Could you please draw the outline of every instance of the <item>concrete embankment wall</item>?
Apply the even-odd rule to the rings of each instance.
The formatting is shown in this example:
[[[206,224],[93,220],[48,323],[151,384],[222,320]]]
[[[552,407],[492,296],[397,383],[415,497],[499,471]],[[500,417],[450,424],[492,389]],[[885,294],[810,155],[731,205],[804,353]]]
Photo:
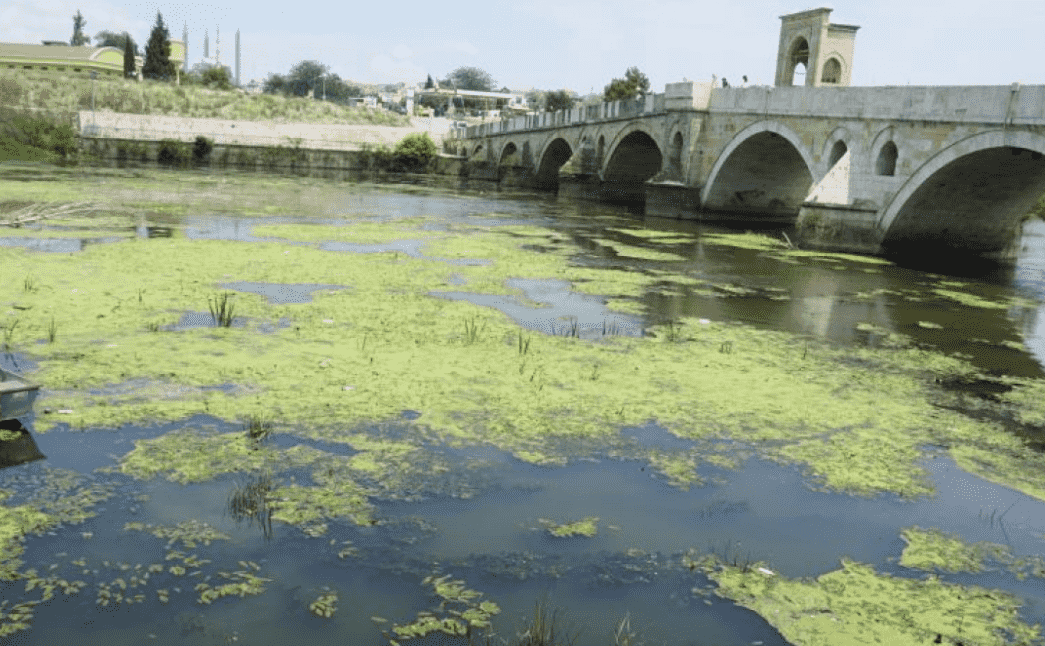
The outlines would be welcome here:
[[[297,148],[281,146],[219,144],[214,146],[209,155],[203,160],[191,160],[188,164],[247,170],[296,171],[361,171],[376,170],[373,160],[365,150],[341,150]],[[160,161],[161,142],[111,138],[82,138],[79,143],[82,150],[101,160],[128,164],[151,163]],[[461,176],[465,174],[463,158],[439,155],[430,168],[431,173],[440,175]],[[191,159],[191,143],[183,141],[184,153]]]
[[[360,170],[369,168],[370,164],[365,148],[392,147],[408,134],[426,131],[439,146],[449,126],[445,119],[414,119],[410,127],[399,127],[362,124],[322,124],[245,121],[82,111],[76,117],[81,149],[101,159],[129,163],[158,161],[162,140],[176,140],[190,147],[200,135],[212,141],[213,149],[205,161],[212,165],[250,169],[309,170],[313,169]],[[450,174],[459,174],[459,168],[450,168]],[[448,164],[437,164],[442,170]]]
[[[108,112],[80,111],[78,115],[78,130],[81,137],[150,141],[170,139],[192,143],[198,136],[203,136],[220,145],[273,146],[297,146],[310,149],[339,150],[356,150],[367,144],[372,147],[380,145],[393,146],[406,135],[416,132],[427,132],[439,146],[448,127],[443,119],[415,119],[410,126],[404,127],[363,124],[325,124],[188,118],[176,116],[142,115]]]

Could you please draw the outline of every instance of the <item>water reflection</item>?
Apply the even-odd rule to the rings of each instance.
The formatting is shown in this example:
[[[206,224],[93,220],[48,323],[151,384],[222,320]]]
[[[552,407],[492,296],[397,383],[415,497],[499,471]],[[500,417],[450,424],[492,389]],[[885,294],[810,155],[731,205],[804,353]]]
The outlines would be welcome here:
[[[529,300],[541,303],[543,307],[535,308],[522,304],[514,297],[457,292],[430,292],[431,295],[452,300],[465,300],[480,305],[493,307],[505,313],[521,326],[551,335],[572,336],[589,339],[612,335],[643,336],[642,319],[610,311],[602,298],[570,291],[567,281],[551,279],[509,279],[506,284],[512,288],[521,289]]]

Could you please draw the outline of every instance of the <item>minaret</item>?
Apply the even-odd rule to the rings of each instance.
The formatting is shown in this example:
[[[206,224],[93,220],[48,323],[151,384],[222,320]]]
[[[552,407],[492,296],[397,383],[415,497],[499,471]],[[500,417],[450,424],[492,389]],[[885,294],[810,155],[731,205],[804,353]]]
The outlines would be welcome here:
[[[183,62],[183,73],[188,73],[188,62],[189,58],[188,51],[188,41],[187,20],[184,25],[183,32],[184,53]]]
[[[236,37],[236,46],[235,69],[235,85],[240,88],[240,32],[237,28]]]
[[[204,59],[209,58],[209,32],[205,29],[204,53]]]

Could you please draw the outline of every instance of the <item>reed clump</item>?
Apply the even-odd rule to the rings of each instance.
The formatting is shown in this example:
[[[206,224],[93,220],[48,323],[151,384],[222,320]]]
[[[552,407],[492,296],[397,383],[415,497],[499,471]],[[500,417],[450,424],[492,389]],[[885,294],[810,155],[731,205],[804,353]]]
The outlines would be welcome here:
[[[246,482],[238,485],[229,496],[226,511],[237,523],[246,520],[250,526],[257,523],[266,539],[270,539],[272,535],[272,520],[273,510],[269,505],[269,494],[274,489],[275,483],[273,477],[268,474],[250,476]]]
[[[234,305],[232,301],[233,294],[226,292],[220,295],[208,298],[208,304],[210,312],[216,326],[221,327],[231,327],[234,319]]]

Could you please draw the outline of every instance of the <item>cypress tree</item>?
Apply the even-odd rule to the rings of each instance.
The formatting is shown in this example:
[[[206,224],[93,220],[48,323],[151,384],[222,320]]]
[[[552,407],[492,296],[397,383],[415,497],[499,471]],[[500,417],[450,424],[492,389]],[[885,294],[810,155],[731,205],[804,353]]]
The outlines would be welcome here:
[[[145,59],[142,69],[143,77],[148,79],[169,81],[174,75],[173,64],[170,59],[170,40],[169,33],[163,22],[162,15],[157,11],[157,19],[145,48]]]
[[[86,21],[79,10],[73,18],[74,20],[74,32],[70,44],[73,46],[81,46],[90,44],[90,38],[84,34],[84,29],[86,26]]]
[[[126,39],[124,49],[124,73],[125,77],[132,77],[135,72],[135,64],[134,49],[131,41],[131,37],[125,32]]]

